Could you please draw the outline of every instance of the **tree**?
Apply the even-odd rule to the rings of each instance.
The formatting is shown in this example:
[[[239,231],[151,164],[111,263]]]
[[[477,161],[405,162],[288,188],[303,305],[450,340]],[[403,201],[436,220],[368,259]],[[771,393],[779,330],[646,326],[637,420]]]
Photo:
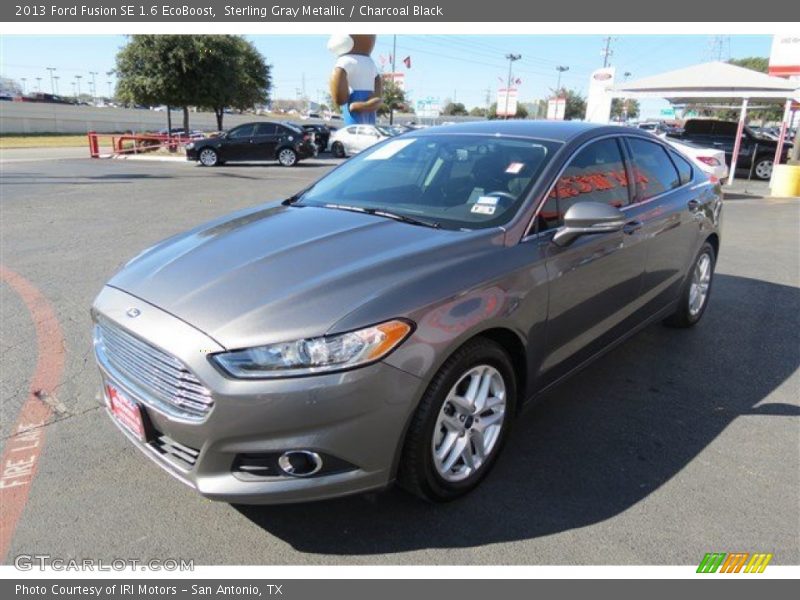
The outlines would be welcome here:
[[[470,117],[471,116],[478,117],[486,117],[488,112],[487,109],[480,107],[473,107],[469,112]]]
[[[584,96],[575,90],[567,89],[562,87],[557,96],[566,98],[566,102],[564,120],[581,120],[585,118],[586,114],[586,100]]]
[[[271,85],[270,68],[251,43],[238,36],[224,35],[132,35],[129,41],[117,55],[115,68],[118,77],[117,96],[124,102],[136,104],[178,106],[183,108],[183,127],[189,132],[189,105],[215,110],[218,128],[222,129],[222,118],[227,107],[243,110],[268,102]]]
[[[390,124],[393,123],[393,115],[395,110],[404,110],[406,107],[406,99],[404,90],[395,82],[389,78],[383,80],[383,94],[382,92],[383,102],[378,111],[378,115],[384,115],[389,114],[390,118]]]
[[[17,81],[10,78],[4,77],[0,77],[0,91],[3,95],[7,95],[15,97],[22,95],[22,88]]]
[[[463,103],[458,103],[450,102],[445,105],[442,114],[450,116],[465,116],[469,114],[465,107]]]
[[[640,106],[638,100],[631,99],[613,98],[611,106],[611,118],[618,121],[624,121],[630,119],[636,119],[640,113]]]
[[[728,61],[730,64],[756,71],[764,73],[768,73],[769,58],[763,57],[746,57],[739,59],[732,59]]]
[[[498,117],[497,112],[497,102],[491,104],[486,115],[488,119],[492,120],[494,119],[503,118],[505,117]],[[517,119],[524,119],[528,117],[528,112],[522,104],[517,104],[517,109],[514,118]]]

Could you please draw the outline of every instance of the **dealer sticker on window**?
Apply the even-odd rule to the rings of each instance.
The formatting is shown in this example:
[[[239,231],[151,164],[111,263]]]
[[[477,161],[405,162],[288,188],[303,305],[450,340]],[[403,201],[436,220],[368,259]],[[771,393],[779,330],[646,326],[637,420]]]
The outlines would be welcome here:
[[[470,212],[480,214],[491,215],[495,214],[496,206],[493,205],[483,204],[479,202],[473,205]]]
[[[390,158],[403,149],[416,141],[417,140],[413,139],[398,140],[394,140],[387,143],[376,150],[366,157],[365,160],[384,160]]]

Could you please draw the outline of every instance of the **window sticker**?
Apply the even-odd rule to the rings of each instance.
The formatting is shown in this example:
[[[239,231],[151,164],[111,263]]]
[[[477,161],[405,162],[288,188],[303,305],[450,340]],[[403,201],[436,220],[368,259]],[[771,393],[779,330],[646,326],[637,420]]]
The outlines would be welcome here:
[[[472,206],[471,211],[472,213],[490,215],[494,215],[496,208],[496,206],[478,203],[477,203]]]
[[[509,164],[506,170],[506,173],[511,174],[519,174],[524,167],[524,163],[518,162],[513,162]]]
[[[365,158],[365,160],[384,160],[390,158],[403,149],[412,144],[417,140],[411,137],[411,139],[399,140],[394,140],[387,143]]]
[[[494,206],[498,203],[498,198],[493,196],[480,196],[477,200],[477,204],[483,205]]]
[[[480,187],[474,187],[467,201],[467,204],[475,204],[481,196],[482,198],[484,193],[484,188]]]

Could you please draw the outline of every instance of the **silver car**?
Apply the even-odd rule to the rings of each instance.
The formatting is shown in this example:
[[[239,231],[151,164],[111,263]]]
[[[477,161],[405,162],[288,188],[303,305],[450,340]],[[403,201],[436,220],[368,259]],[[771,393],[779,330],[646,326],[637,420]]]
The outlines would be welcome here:
[[[396,481],[415,494],[434,501],[452,500],[474,488],[495,464],[518,411],[617,343],[655,320],[683,328],[697,324],[707,307],[720,240],[721,192],[685,156],[650,134],[632,129],[563,122],[506,121],[462,124],[411,132],[371,147],[293,197],[244,210],[162,242],[138,255],[108,282],[93,304],[95,352],[102,376],[105,406],[120,430],[153,461],[208,498],[240,503],[277,503],[315,500],[384,488]]]

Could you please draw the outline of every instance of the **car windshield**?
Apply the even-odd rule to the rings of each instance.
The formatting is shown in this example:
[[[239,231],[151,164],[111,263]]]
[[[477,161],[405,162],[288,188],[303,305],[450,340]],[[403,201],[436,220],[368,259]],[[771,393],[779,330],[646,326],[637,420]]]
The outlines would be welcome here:
[[[555,141],[481,135],[470,135],[442,133],[392,139],[376,145],[346,162],[314,185],[297,199],[298,205],[323,206],[330,208],[389,212],[422,220],[449,229],[480,229],[503,225],[515,215],[530,188],[561,143]]]
[[[379,126],[375,126],[375,129],[383,135],[386,136],[391,136],[396,135],[390,128]]]

